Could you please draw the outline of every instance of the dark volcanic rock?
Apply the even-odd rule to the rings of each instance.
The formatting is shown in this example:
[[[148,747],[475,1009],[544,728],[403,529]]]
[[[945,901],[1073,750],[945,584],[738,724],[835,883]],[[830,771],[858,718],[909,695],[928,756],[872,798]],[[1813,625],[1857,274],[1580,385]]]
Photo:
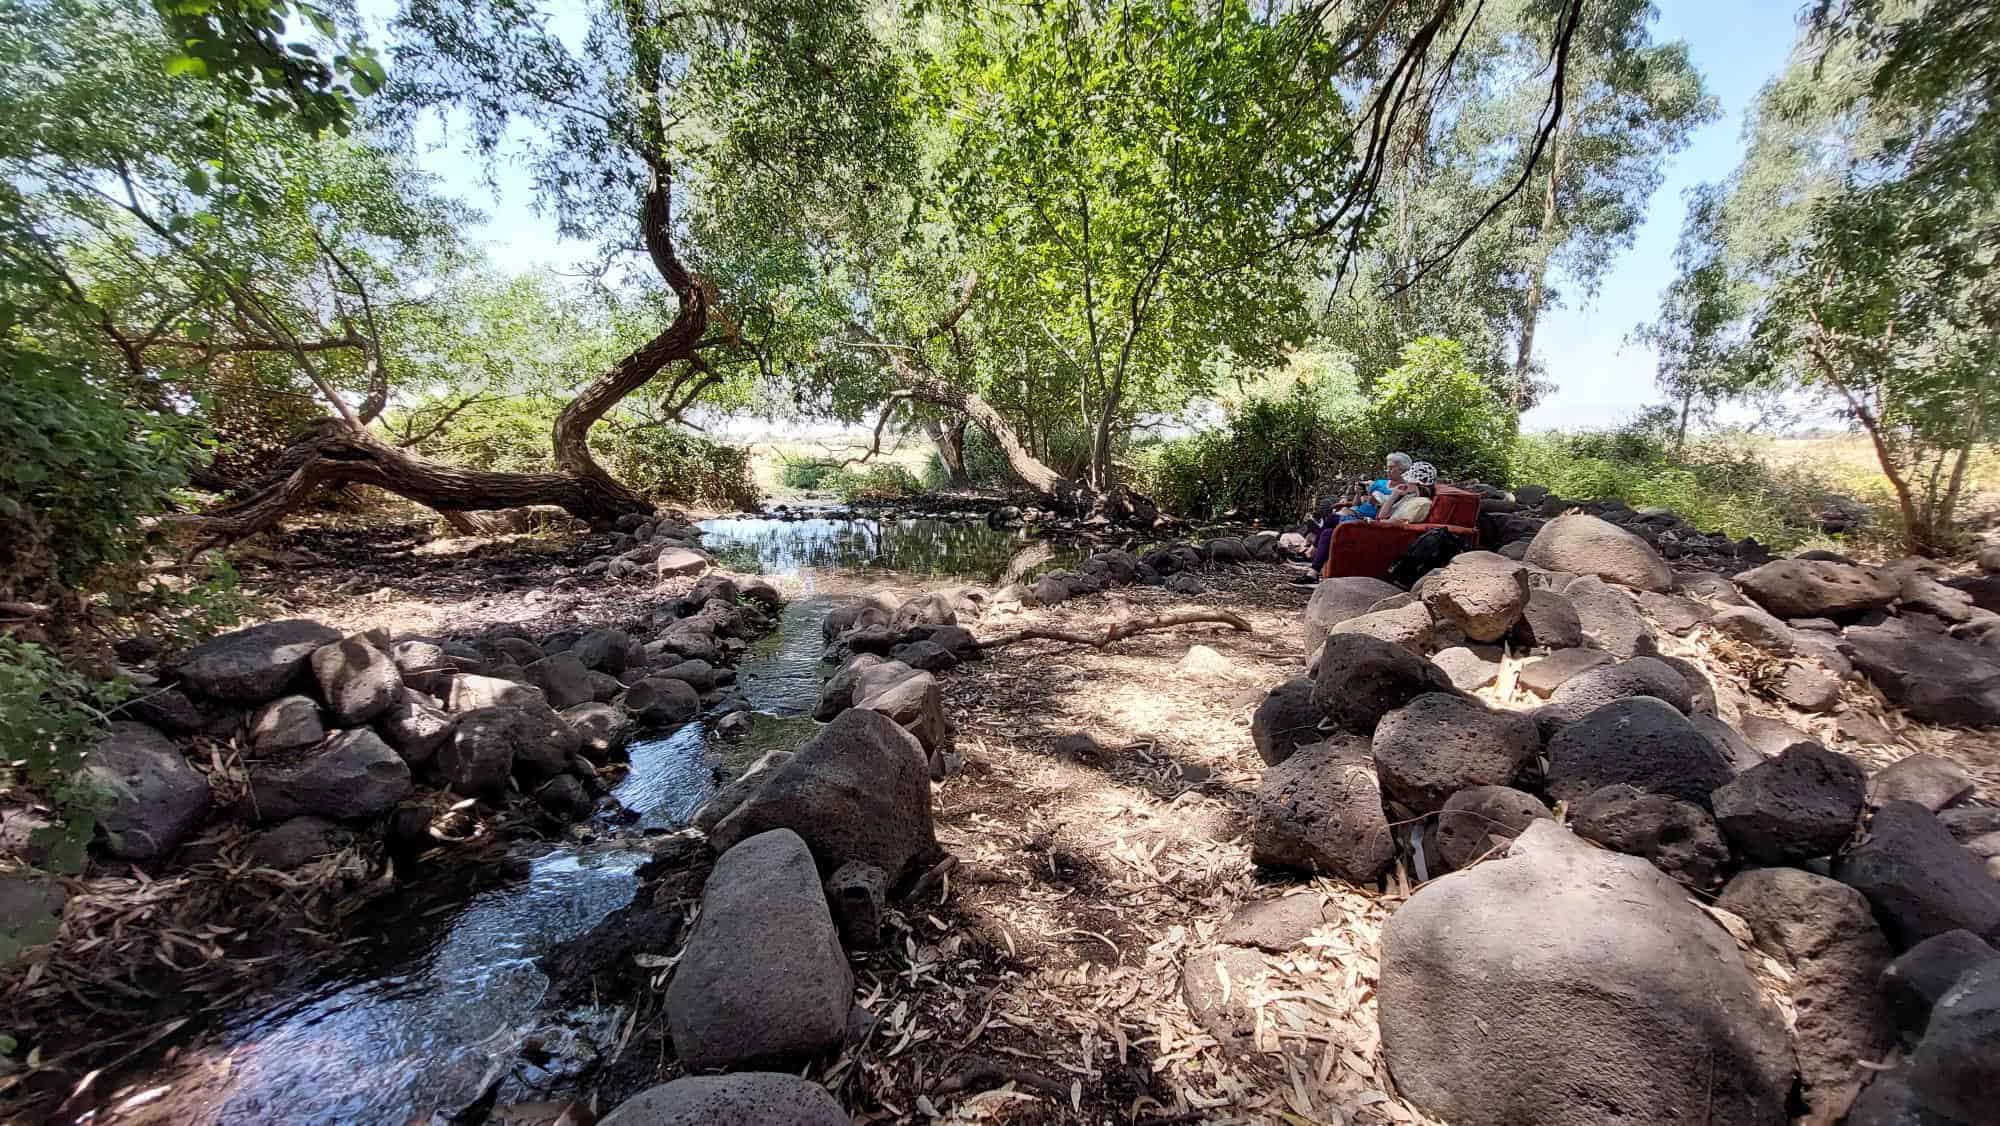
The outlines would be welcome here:
[[[1879,981],[1882,998],[1897,1026],[1913,1039],[1920,1037],[1937,1002],[1966,972],[2000,958],[2000,952],[1980,937],[1962,929],[1944,932],[1919,942],[1888,964]]]
[[[2000,962],[1989,962],[1963,975],[1936,1003],[1924,1035],[1912,1056],[1908,1079],[1921,1104],[1933,1112],[1970,1124],[1994,1120],[1996,1092],[2000,1092]]]
[[[1455,695],[1434,693],[1421,696],[1383,718],[1373,734],[1372,753],[1384,792],[1418,813],[1440,809],[1452,794],[1472,786],[1503,786],[1509,784],[1524,765],[1540,751],[1541,741],[1535,722],[1523,713],[1489,709],[1480,703]]]
[[[1258,787],[1253,814],[1252,860],[1260,864],[1324,873],[1363,885],[1380,877],[1395,857],[1395,843],[1382,807],[1380,788],[1364,743],[1357,740],[1301,747],[1285,761],[1266,770]]]
[[[368,728],[341,732],[315,754],[295,766],[280,768],[252,767],[250,782],[251,797],[259,821],[281,821],[304,815],[314,815],[339,820],[366,819],[391,810],[413,788],[408,763]]]
[[[1879,624],[1846,630],[1853,662],[1887,697],[1907,708],[1913,717],[1930,723],[1971,726],[2000,726],[2000,649],[1932,633],[1910,625],[1908,619],[1890,619]]]
[[[1668,876],[1692,888],[1706,891],[1718,885],[1730,859],[1729,850],[1710,815],[1698,805],[1661,794],[1644,792],[1624,783],[1602,787],[1573,803],[1569,825],[1576,834],[1619,852],[1647,859]]]
[[[1563,595],[1544,589],[1531,589],[1528,601],[1510,636],[1516,645],[1525,648],[1565,649],[1583,644],[1583,628],[1576,609]]]
[[[1685,676],[1675,667],[1656,657],[1638,657],[1632,659],[1591,668],[1569,678],[1551,694],[1549,704],[1538,714],[1544,729],[1551,730],[1583,718],[1605,705],[1618,701],[1646,697],[1662,700],[1683,714],[1692,710],[1693,698]]]
[[[1284,761],[1298,746],[1318,741],[1320,737],[1317,728],[1321,716],[1312,699],[1314,682],[1311,678],[1299,677],[1285,682],[1272,689],[1254,713],[1251,726],[1253,741],[1260,756],[1268,766]]]
[[[1557,650],[1546,657],[1530,662],[1524,666],[1517,682],[1529,690],[1546,698],[1572,678],[1599,666],[1611,663],[1615,659],[1608,653],[1597,649],[1568,648]]]
[[[937,857],[939,851],[932,818],[929,763],[916,739],[880,712],[850,708],[808,740],[791,759],[774,767],[761,785],[715,827],[710,842],[717,851],[727,851],[736,841],[777,828],[790,829],[802,837],[826,873],[856,859],[877,866],[889,875],[892,886],[901,886]]]
[[[1320,659],[1312,699],[1322,715],[1346,731],[1371,735],[1382,716],[1424,693],[1453,690],[1447,675],[1435,665],[1396,644],[1360,634],[1336,633],[1329,636]]]
[[[1718,824],[1738,854],[1766,865],[1798,864],[1810,858],[1830,855],[1854,833],[1866,798],[1866,775],[1850,758],[1803,742],[1740,774],[1713,793],[1712,802]]]
[[[1549,744],[1548,789],[1555,798],[1574,801],[1606,785],[1625,783],[1649,792],[1665,794],[1706,807],[1712,791],[1733,777],[1727,760],[1673,706],[1648,696],[1608,703],[1559,731]]]
[[[1895,575],[1884,570],[1849,563],[1793,558],[1777,560],[1736,576],[1735,585],[1757,603],[1781,619],[1845,615],[1886,606],[1899,595],[1900,583]]]
[[[1315,586],[1304,617],[1304,651],[1310,653],[1319,647],[1334,626],[1349,619],[1365,615],[1375,603],[1400,592],[1398,588],[1379,579],[1364,577],[1324,579]]]
[[[86,757],[83,772],[88,783],[102,789],[106,798],[97,808],[97,827],[105,834],[111,854],[143,863],[168,855],[203,819],[213,799],[207,777],[190,765],[178,746],[154,729],[138,723],[113,722]]]
[[[1622,659],[1657,652],[1657,645],[1650,628],[1631,596],[1624,591],[1586,575],[1572,582],[1562,593],[1576,610],[1585,642],[1594,647],[1603,649]]]
[[[1964,929],[1991,940],[2000,929],[2000,883],[1989,877],[1980,861],[1956,842],[1930,811],[1915,803],[1902,801],[1886,803],[1872,818],[1863,841],[1837,860],[1833,875],[1866,894],[1890,938],[1902,949],[1949,930]]]
[[[350,726],[366,723],[390,709],[401,697],[403,686],[400,672],[393,658],[364,635],[354,635],[320,647],[309,658],[310,666],[335,725]]]
[[[840,1046],[853,996],[853,977],[841,948],[811,853],[796,833],[779,829],[749,837],[721,854],[703,890],[700,915],[666,992],[667,1021],[676,1053],[685,1067],[701,1070],[795,1065]]]
[[[242,702],[260,702],[277,696],[302,675],[315,650],[341,639],[338,632],[319,623],[303,619],[290,619],[264,624],[221,635],[195,648],[178,666],[180,676],[207,696]]]
[[[686,1077],[639,1092],[599,1121],[599,1126],[723,1126],[727,1124],[759,1124],[763,1126],[851,1126],[851,1119],[824,1087],[789,1074],[765,1072],[744,1072],[736,1074]]]
[[[1662,592],[1673,589],[1673,573],[1652,546],[1633,533],[1593,516],[1572,513],[1550,520],[1534,537],[1524,561],[1548,570],[1590,576],[1635,589]]]
[[[1435,840],[1446,867],[1459,870],[1504,847],[1536,820],[1551,818],[1551,813],[1538,799],[1522,791],[1502,786],[1478,786],[1459,791],[1446,802],[1438,819]]]

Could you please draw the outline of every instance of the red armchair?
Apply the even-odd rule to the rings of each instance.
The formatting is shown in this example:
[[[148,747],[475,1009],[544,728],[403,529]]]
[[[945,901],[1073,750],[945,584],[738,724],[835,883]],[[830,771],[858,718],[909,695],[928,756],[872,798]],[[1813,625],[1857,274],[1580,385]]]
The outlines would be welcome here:
[[[1322,577],[1365,576],[1384,579],[1389,568],[1418,537],[1428,530],[1440,528],[1459,536],[1470,546],[1476,544],[1478,533],[1479,495],[1441,484],[1438,488],[1428,523],[1349,522],[1334,527],[1329,555],[1321,570]]]

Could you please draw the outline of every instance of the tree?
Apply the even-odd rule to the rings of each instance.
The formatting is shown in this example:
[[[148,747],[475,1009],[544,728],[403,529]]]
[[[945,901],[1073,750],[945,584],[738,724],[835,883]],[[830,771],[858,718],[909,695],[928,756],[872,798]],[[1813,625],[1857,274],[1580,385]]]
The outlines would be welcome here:
[[[1787,71],[1761,92],[1745,161],[1726,184],[1697,195],[1683,242],[1682,273],[1666,296],[1661,319],[1645,333],[1663,343],[1661,380],[1685,396],[1740,395],[1773,388],[1801,391],[1849,418],[1869,439],[1901,515],[1907,549],[1929,555],[1949,548],[1966,466],[1977,448],[2000,432],[2000,403],[1992,372],[2000,313],[1993,249],[2000,212],[1993,158],[2000,153],[2000,120],[1991,108],[1999,81],[1982,61],[2000,41],[2000,23],[1991,4],[1861,4],[1816,10]]]
[[[1469,362],[1520,414],[1543,392],[1532,350],[1541,314],[1574,295],[1591,296],[1618,252],[1630,244],[1668,156],[1684,145],[1691,130],[1718,112],[1680,43],[1653,44],[1647,27],[1657,14],[1649,2],[1591,4],[1571,45],[1560,124],[1543,137],[1539,75],[1543,54],[1533,5],[1497,4],[1485,7],[1464,44],[1466,79],[1463,91],[1407,125],[1388,181],[1389,221],[1347,292],[1328,301],[1331,338],[1353,352],[1369,378],[1392,366],[1403,343],[1422,334],[1452,337],[1466,344]],[[1504,183],[1518,180],[1533,157],[1531,181],[1466,242],[1447,267],[1419,279],[1440,230],[1449,230]]]

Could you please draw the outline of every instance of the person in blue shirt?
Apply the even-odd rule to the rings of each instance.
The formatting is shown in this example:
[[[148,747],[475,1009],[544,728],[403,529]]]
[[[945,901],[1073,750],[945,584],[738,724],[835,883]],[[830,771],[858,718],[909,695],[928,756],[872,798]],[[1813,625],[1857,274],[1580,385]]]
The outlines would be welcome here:
[[[1406,453],[1399,451],[1389,454],[1385,460],[1385,477],[1359,483],[1344,503],[1336,505],[1330,498],[1323,499],[1310,522],[1315,530],[1313,550],[1309,558],[1310,572],[1292,581],[1302,585],[1316,584],[1330,549],[1334,526],[1340,523],[1374,519],[1382,512],[1413,463],[1413,459]]]

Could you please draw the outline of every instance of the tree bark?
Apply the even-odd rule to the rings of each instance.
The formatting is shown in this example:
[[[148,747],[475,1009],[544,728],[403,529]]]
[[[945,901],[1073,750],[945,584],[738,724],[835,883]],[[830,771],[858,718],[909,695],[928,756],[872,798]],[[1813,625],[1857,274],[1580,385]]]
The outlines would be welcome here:
[[[923,424],[926,432],[936,446],[940,460],[946,471],[948,488],[967,489],[973,485],[965,464],[965,440],[968,423],[962,418],[948,423],[933,419],[926,419]]]
[[[351,417],[352,412],[309,426],[258,484],[241,497],[203,513],[169,521],[209,537],[235,540],[272,526],[325,485],[368,484],[440,511],[459,530],[481,527],[463,513],[540,504],[558,505],[594,527],[605,528],[627,513],[652,513],[654,505],[616,480],[595,461],[588,444],[588,430],[620,401],[676,362],[691,361],[708,321],[709,297],[678,259],[670,237],[670,180],[664,165],[655,164],[644,204],[643,237],[655,267],[681,300],[675,319],[667,328],[594,379],[557,415],[552,434],[554,473],[507,473],[470,470],[436,462],[383,441]]]

